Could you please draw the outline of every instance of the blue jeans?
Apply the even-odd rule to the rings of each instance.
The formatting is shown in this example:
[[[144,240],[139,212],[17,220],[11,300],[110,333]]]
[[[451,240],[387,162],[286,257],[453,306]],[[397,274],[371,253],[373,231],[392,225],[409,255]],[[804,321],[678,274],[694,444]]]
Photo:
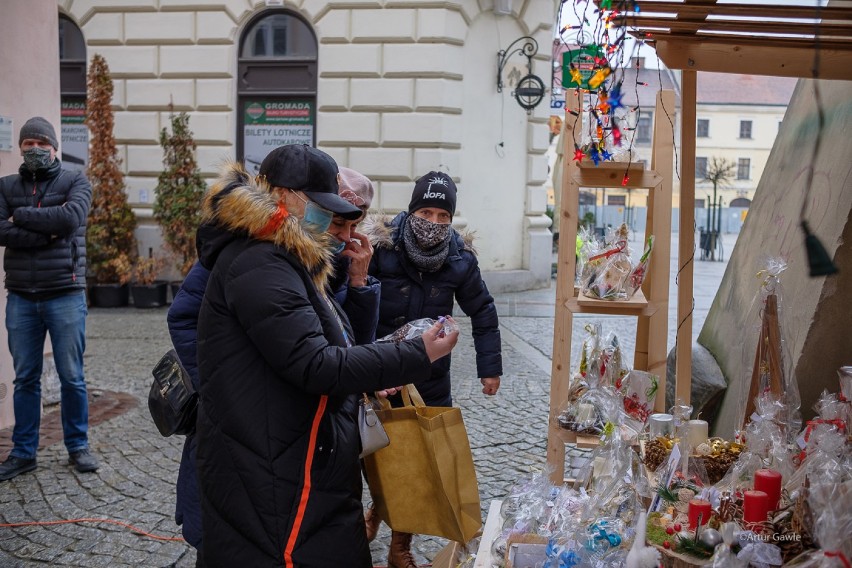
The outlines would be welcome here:
[[[32,301],[12,292],[8,293],[6,315],[9,349],[12,355],[15,373],[13,402],[15,417],[12,439],[14,446],[10,455],[26,459],[35,458],[38,448],[41,411],[41,380],[46,332],[50,334],[54,359],[61,386],[61,414],[65,445],[69,453],[87,448],[88,412],[87,392],[83,372],[83,355],[85,348],[85,323],[87,312],[85,293],[82,291],[42,301]]]

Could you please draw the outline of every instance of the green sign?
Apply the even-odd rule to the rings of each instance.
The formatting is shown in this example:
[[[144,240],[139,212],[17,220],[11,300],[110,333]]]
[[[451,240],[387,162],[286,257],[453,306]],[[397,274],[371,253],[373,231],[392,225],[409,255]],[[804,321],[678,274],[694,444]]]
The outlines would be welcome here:
[[[562,73],[562,86],[567,89],[576,88],[578,87],[587,90],[594,90],[589,84],[589,80],[595,72],[596,63],[595,58],[604,58],[604,51],[599,46],[587,46],[576,49],[567,51],[563,53]]]
[[[314,133],[314,102],[309,100],[291,99],[256,99],[243,101],[244,118],[243,137],[244,160],[250,173],[256,173],[264,157],[271,151],[279,146],[293,144],[304,144],[313,145]]]

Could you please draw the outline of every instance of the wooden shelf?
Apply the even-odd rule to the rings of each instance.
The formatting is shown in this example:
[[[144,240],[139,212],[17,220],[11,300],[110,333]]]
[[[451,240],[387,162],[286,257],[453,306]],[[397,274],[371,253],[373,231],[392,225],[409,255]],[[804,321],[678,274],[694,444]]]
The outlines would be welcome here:
[[[587,313],[607,315],[650,316],[657,312],[659,307],[657,303],[648,301],[640,288],[630,300],[604,300],[588,297],[581,293],[576,297],[570,299],[565,302],[565,307],[573,313]]]
[[[554,431],[557,436],[566,444],[572,444],[582,449],[592,449],[597,448],[600,444],[600,435],[581,434],[558,426]]]
[[[596,166],[591,162],[584,160],[577,164],[577,168],[572,177],[578,186],[583,187],[620,188],[632,189],[645,188],[653,188],[662,183],[664,177],[655,171],[646,169],[642,164],[623,162],[601,162]],[[628,183],[623,183],[625,171],[628,176]]]
[[[632,367],[660,376],[659,387],[654,406],[658,412],[665,408],[666,348],[668,333],[668,291],[670,265],[673,167],[674,161],[674,133],[670,123],[662,119],[675,104],[674,91],[662,91],[657,94],[654,114],[653,141],[650,168],[641,163],[601,162],[596,166],[588,160],[578,162],[567,159],[581,142],[577,133],[583,132],[582,100],[566,93],[566,113],[563,125],[563,155],[565,159],[560,194],[560,242],[567,244],[576,242],[577,220],[580,216],[579,195],[582,187],[601,188],[648,189],[647,221],[645,238],[655,235],[654,249],[642,288],[628,301],[611,301],[588,298],[578,292],[574,286],[576,259],[574,247],[559,247],[554,326],[547,461],[553,483],[564,483],[566,445],[574,444],[582,448],[592,448],[598,445],[598,437],[580,436],[559,426],[558,417],[563,410],[568,395],[572,374],[571,349],[574,314],[626,315],[636,317],[636,340]],[[628,178],[627,183],[622,184],[626,172]]]

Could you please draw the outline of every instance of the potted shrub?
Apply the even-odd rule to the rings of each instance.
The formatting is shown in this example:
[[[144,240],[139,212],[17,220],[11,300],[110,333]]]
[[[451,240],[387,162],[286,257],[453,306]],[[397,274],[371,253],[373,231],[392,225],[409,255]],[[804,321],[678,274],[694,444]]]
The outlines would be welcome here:
[[[90,131],[90,149],[87,176],[92,186],[92,201],[87,224],[86,253],[89,274],[94,281],[90,289],[90,299],[93,305],[108,307],[127,304],[129,296],[127,286],[138,253],[134,233],[136,226],[136,218],[128,203],[121,163],[118,157],[113,131],[114,119],[111,103],[113,92],[113,84],[106,61],[101,55],[95,54],[92,59],[87,78],[87,106],[85,122]]]
[[[196,147],[189,125],[189,115],[184,112],[170,115],[171,133],[164,127],[160,134],[160,143],[164,152],[163,163],[164,169],[159,175],[153,212],[154,217],[161,227],[165,246],[175,261],[176,266],[182,278],[189,272],[197,257],[195,245],[195,235],[201,219],[200,205],[207,187],[202,177],[195,157]],[[173,294],[177,292],[180,282],[173,285]]]
[[[157,278],[165,263],[163,259],[153,256],[153,250],[149,248],[148,257],[138,256],[134,264],[131,277],[130,290],[134,306],[138,308],[150,308],[164,306],[167,302],[167,282]]]

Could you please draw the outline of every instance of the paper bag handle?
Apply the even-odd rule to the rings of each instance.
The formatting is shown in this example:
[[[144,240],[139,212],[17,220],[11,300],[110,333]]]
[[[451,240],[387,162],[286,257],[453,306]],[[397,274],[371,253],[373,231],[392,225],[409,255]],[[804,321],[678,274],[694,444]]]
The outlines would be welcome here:
[[[403,386],[400,392],[404,406],[409,407],[426,407],[425,403],[414,385],[415,384],[408,384]],[[377,397],[383,410],[391,409],[391,404],[387,397]]]

